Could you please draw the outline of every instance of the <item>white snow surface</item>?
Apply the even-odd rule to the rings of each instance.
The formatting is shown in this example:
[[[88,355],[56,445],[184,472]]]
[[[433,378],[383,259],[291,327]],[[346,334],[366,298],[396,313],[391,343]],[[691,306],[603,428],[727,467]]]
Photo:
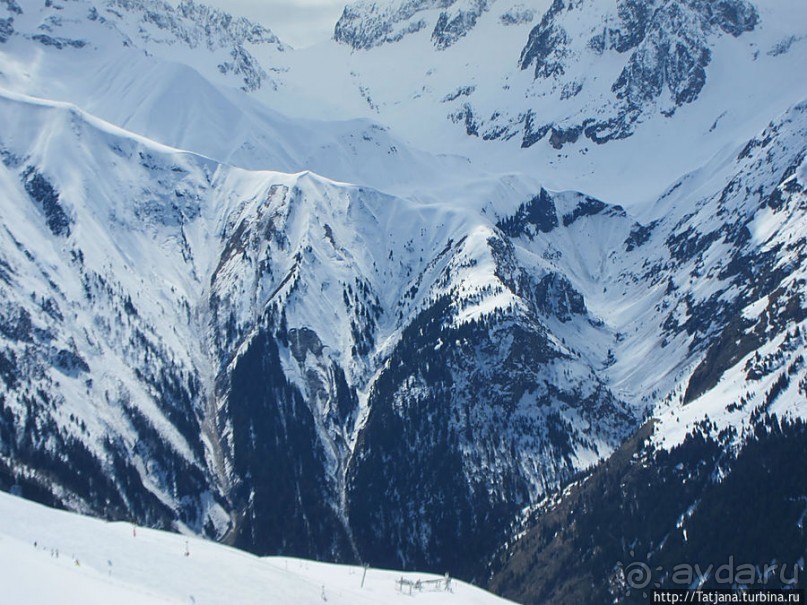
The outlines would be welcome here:
[[[599,386],[594,374],[638,415],[658,415],[658,443],[671,448],[705,417],[721,428],[742,427],[777,379],[793,368],[793,378],[768,411],[805,416],[803,336],[780,358],[783,334],[773,335],[757,353],[772,360],[776,370],[758,381],[746,378],[753,351],[727,369],[714,389],[684,405],[686,383],[705,352],[689,350],[693,337],[681,328],[668,342],[661,327],[668,317],[681,325],[690,317],[691,303],[738,296],[719,279],[729,245],[719,237],[697,258],[675,267],[663,237],[690,225],[702,235],[743,218],[753,243],[771,251],[805,236],[804,193],[786,212],[752,206],[753,194],[733,202],[728,219],[720,213],[719,195],[746,166],[737,160],[742,147],[772,120],[793,129],[791,139],[773,148],[795,153],[807,130],[804,112],[787,112],[806,97],[807,4],[801,0],[759,3],[760,24],[752,33],[717,38],[705,86],[697,101],[640,123],[632,137],[598,146],[584,138],[557,151],[545,141],[523,150],[518,140],[481,141],[447,118],[468,100],[480,116],[517,116],[529,108],[560,124],[598,106],[625,59],[610,51],[596,58],[582,49],[570,64],[569,81],[586,79],[584,91],[563,105],[558,82],[540,82],[515,62],[548,1],[521,2],[535,17],[504,28],[499,17],[514,4],[493,2],[468,35],[442,51],[432,47],[428,28],[364,52],[332,41],[294,52],[264,32],[259,43],[228,36],[208,38],[205,27],[185,16],[168,28],[154,21],[169,6],[157,0],[56,0],[50,5],[23,1],[10,38],[0,46],[0,150],[14,157],[0,167],[1,257],[25,281],[10,285],[8,302],[30,311],[38,329],[54,331],[54,347],[78,350],[91,369],[93,381],[45,369],[34,384],[58,395],[54,415],[64,429],[103,457],[102,441],[112,434],[133,450],[139,436],[121,411],[120,401],[132,401],[180,458],[226,475],[218,463],[199,459],[133,370],[148,366],[141,350],[128,344],[135,328],[180,372],[199,376],[201,416],[215,416],[216,355],[238,357],[265,308],[276,302],[285,309],[290,329],[312,328],[324,345],[324,359],[339,364],[360,396],[360,421],[345,435],[326,423],[332,401],[310,397],[323,439],[342,439],[350,451],[366,417],[366,396],[409,321],[441,295],[459,297],[456,322],[469,321],[523,302],[501,283],[489,241],[500,234],[495,225],[544,187],[554,193],[558,219],[574,211],[583,191],[613,205],[605,213],[582,217],[549,233],[513,238],[515,259],[534,277],[562,274],[584,298],[587,314],[570,322],[542,315],[554,346],[572,361],[546,367],[547,378],[587,395]],[[32,550],[33,539],[48,545],[49,537],[9,533],[0,546],[31,569],[99,590],[152,590],[139,580],[157,565],[123,574],[122,555],[84,554],[68,528],[62,548],[75,550],[82,567]],[[20,171],[33,164],[55,185],[75,228],[68,239],[54,239],[20,183]],[[354,356],[351,326],[358,308],[342,302],[344,289],[362,279],[380,309],[372,352]],[[178,565],[195,566],[208,550],[221,554],[221,570],[242,560],[258,595],[265,581],[282,586],[286,562],[260,559],[191,540],[193,554]],[[319,603],[321,584],[339,591],[341,568],[289,561],[289,570]],[[241,334],[234,350],[221,351],[207,302],[214,295],[225,301]],[[568,420],[592,441],[573,455],[579,469],[591,465],[614,447],[578,417]],[[324,360],[296,361],[284,350],[285,374],[307,395],[306,375],[328,375]],[[158,595],[172,602],[204,602],[202,591],[190,592],[173,576]],[[172,508],[178,504],[153,475],[146,460],[134,460],[147,488]],[[660,225],[639,250],[625,251],[625,241],[637,223]],[[238,43],[255,59],[254,72],[236,72],[225,66]],[[183,544],[176,537],[142,531],[138,545],[152,537],[169,559]],[[207,519],[224,535],[228,519],[218,504],[210,501],[193,532]],[[104,277],[91,307],[82,304],[85,274]],[[605,3],[595,16],[575,24],[580,35],[594,32],[613,3]],[[528,453],[519,463],[534,474],[536,491],[547,461]],[[57,325],[39,307],[46,298],[54,298],[69,321]],[[762,316],[771,300],[764,296],[741,311],[748,321]],[[769,188],[772,175],[761,172],[744,185],[748,192]],[[95,524],[96,531],[126,539],[131,527]],[[201,583],[217,577],[213,564],[188,572]],[[804,266],[793,272],[781,285],[803,290]],[[533,420],[535,393],[525,393],[518,409]],[[776,261],[783,267],[799,258],[783,246]],[[34,41],[45,33],[64,41],[63,49]],[[360,602],[365,593],[351,593],[348,568],[344,602]],[[119,315],[127,295],[139,314],[134,318]],[[19,510],[3,497],[11,518],[45,513]],[[329,461],[335,476],[343,471],[344,451]],[[807,163],[802,161],[792,178],[807,183]],[[25,403],[14,394],[7,403],[23,416]],[[773,151],[768,172],[785,170]],[[260,86],[250,88],[243,79],[260,75]],[[493,477],[502,469],[484,467],[477,472]],[[664,279],[653,281],[653,262]],[[23,358],[24,344],[9,345]],[[786,328],[807,331],[804,321]],[[84,252],[80,265],[70,254]]]
[[[446,592],[444,576],[369,568],[362,588],[363,567],[359,566],[337,565],[299,559],[276,557],[259,557],[216,543],[192,537],[136,527],[128,523],[110,523],[50,508],[0,492],[0,581],[3,587],[3,602],[8,605],[27,605],[37,603],[60,603],[64,605],[141,605],[145,603],[180,605],[224,605],[357,604],[421,603],[439,605],[496,605],[510,602],[452,578]],[[402,578],[412,582],[437,580],[410,594],[406,583],[402,594],[398,582]]]
[[[759,25],[738,37],[716,36],[706,84],[695,102],[682,106],[670,117],[648,116],[631,137],[600,146],[582,138],[558,151],[545,141],[522,150],[519,136],[505,141],[483,141],[447,117],[469,103],[480,120],[515,120],[532,110],[544,122],[563,125],[597,113],[612,100],[611,87],[627,57],[613,51],[596,55],[584,43],[617,15],[613,2],[598,2],[566,24],[576,42],[562,81],[534,79],[532,69],[518,69],[518,56],[550,2],[539,0],[519,3],[534,19],[505,27],[500,19],[514,3],[492,1],[469,33],[444,50],[435,49],[429,37],[438,9],[424,11],[429,26],[392,44],[356,51],[333,40],[295,51],[265,33],[260,43],[242,42],[256,70],[267,74],[258,88],[243,91],[242,74],[223,68],[233,36],[210,36],[196,21],[182,18],[161,0],[79,0],[55,3],[55,8],[25,5],[23,14],[13,18],[17,33],[0,47],[0,85],[36,96],[71,101],[105,119],[159,141],[244,167],[289,171],[311,170],[330,178],[386,188],[425,189],[476,173],[523,173],[555,190],[574,189],[641,211],[679,177],[704,165],[715,155],[754,136],[769,120],[807,96],[807,80],[799,77],[807,54],[807,5],[800,0],[758,3]],[[45,31],[56,37],[85,42],[84,47],[56,49],[31,43],[30,38]],[[581,94],[562,99],[563,82],[583,85]],[[99,17],[89,22],[86,17],[93,8]],[[471,91],[447,102],[459,90]],[[662,100],[652,111],[667,110]]]

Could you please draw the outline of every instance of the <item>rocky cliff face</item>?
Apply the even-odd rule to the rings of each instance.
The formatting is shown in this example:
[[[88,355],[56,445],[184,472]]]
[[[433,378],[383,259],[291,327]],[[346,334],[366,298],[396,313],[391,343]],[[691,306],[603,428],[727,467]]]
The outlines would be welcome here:
[[[495,0],[408,0],[397,3],[358,2],[346,7],[334,30],[334,40],[349,45],[355,50],[368,49],[384,44],[397,42],[407,36],[428,28],[431,32],[431,39],[435,48],[444,49],[450,46],[473,29],[480,15],[489,9]]]
[[[494,589],[524,602],[638,602],[651,587],[687,588],[685,581],[671,573],[677,565],[698,562],[705,571],[698,582],[706,587],[727,588],[741,584],[758,587],[796,586],[804,550],[803,507],[790,504],[802,500],[791,487],[801,472],[791,462],[804,445],[803,409],[807,387],[804,358],[805,302],[805,239],[800,226],[805,208],[805,104],[799,104],[739,150],[722,180],[723,186],[702,200],[693,212],[658,222],[644,247],[660,236],[670,260],[646,265],[650,273],[667,282],[666,292],[656,310],[667,317],[659,323],[662,351],[684,337],[693,365],[685,380],[667,398],[673,402],[602,465],[571,488],[548,499],[519,532],[522,537],[501,551],[492,579]],[[714,571],[731,559],[788,567],[786,583],[779,574],[734,582]],[[747,525],[748,504],[755,519],[764,519],[764,533],[735,531]],[[638,586],[630,571],[647,570]],[[687,187],[685,178],[676,187]]]
[[[235,18],[224,12],[190,0],[183,0],[176,5],[160,0],[112,0],[105,2],[75,4],[58,0],[46,3],[41,11],[25,10],[13,0],[7,0],[2,8],[8,15],[0,29],[0,41],[6,41],[14,32],[43,46],[61,49],[105,46],[111,42],[132,46],[148,46],[150,51],[166,59],[176,58],[178,49],[187,56],[186,61],[197,66],[212,63],[225,81],[246,91],[254,91],[274,84],[266,68],[254,54],[282,52],[288,48],[268,29],[243,18]],[[22,23],[22,28],[15,31],[14,20]],[[31,21],[39,16],[39,22]]]
[[[757,8],[746,0],[727,0],[722,2],[627,0],[612,3],[554,0],[543,12],[523,6],[506,7],[492,2],[429,2],[357,3],[347,6],[335,28],[334,39],[359,51],[398,42],[407,36],[428,29],[434,49],[444,50],[472,31],[479,40],[507,34],[494,30],[529,23],[540,16],[537,24],[526,34],[520,55],[497,67],[506,84],[496,94],[500,106],[479,105],[465,99],[448,118],[464,124],[467,134],[490,140],[520,137],[525,148],[545,139],[558,149],[584,138],[599,144],[632,136],[638,124],[654,115],[672,116],[679,108],[694,101],[705,87],[716,41],[722,36],[739,37],[754,30],[761,20]],[[508,75],[514,65],[533,74],[536,82],[523,90],[526,103],[518,100],[518,93],[510,92],[515,75]],[[547,121],[542,115],[543,98],[549,96],[556,100],[552,113],[568,106],[567,115]],[[488,22],[481,30],[476,25],[484,15],[490,23],[493,11],[500,13],[497,28]],[[593,65],[601,65],[602,76],[589,77]],[[600,78],[611,78],[607,83],[594,81]]]
[[[608,100],[610,117],[589,117],[564,129],[575,133],[573,138],[583,135],[597,143],[631,136],[639,119],[658,104],[664,113],[670,115],[678,108],[695,100],[705,84],[712,55],[712,42],[717,35],[726,34],[736,37],[754,29],[760,19],[754,5],[742,0],[727,2],[678,2],[618,1],[615,13],[605,12],[603,29],[585,41],[570,32],[579,20],[579,11],[597,10],[588,3],[555,0],[531,33],[519,59],[521,69],[533,69],[535,78],[561,80],[571,65],[590,52],[600,55],[609,52],[619,53],[622,69],[610,88],[613,96]],[[548,133],[553,126],[531,122],[524,138],[524,145],[532,145]]]
[[[450,209],[423,216],[417,204],[313,177],[256,176],[103,132],[80,114],[6,99],[10,115],[18,116],[44,146],[39,150],[8,123],[3,171],[27,237],[9,223],[4,248],[4,484],[70,507],[146,523],[188,527],[257,551],[440,566],[470,574],[471,570],[453,547],[469,535],[479,556],[495,543],[509,516],[560,479],[613,448],[636,423],[635,415],[553,331],[551,322],[593,324],[582,297],[564,276],[526,267],[500,232]],[[380,241],[370,234],[392,217],[406,228]],[[65,164],[56,149],[87,149]],[[433,518],[429,511],[453,501],[449,517]],[[68,467],[81,468],[81,482],[70,478]],[[80,186],[70,186],[68,174],[82,175]],[[389,531],[400,537],[391,549]]]

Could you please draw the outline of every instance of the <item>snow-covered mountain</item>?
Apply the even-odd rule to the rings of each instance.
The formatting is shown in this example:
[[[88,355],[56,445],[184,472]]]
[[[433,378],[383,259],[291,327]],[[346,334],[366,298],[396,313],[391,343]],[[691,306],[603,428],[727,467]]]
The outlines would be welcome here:
[[[807,105],[800,103],[727,160],[679,180],[659,203],[666,207],[663,217],[638,230],[625,243],[630,247],[663,241],[664,257],[645,257],[641,272],[622,274],[642,289],[655,289],[656,294],[628,298],[631,330],[620,331],[625,349],[614,349],[611,384],[628,384],[638,371],[646,376],[641,390],[657,401],[652,419],[605,462],[559,494],[552,494],[525,514],[525,522],[513,526],[519,539],[503,548],[493,566],[491,588],[525,603],[639,602],[643,591],[625,581],[630,564],[638,561],[652,572],[645,587],[689,588],[670,573],[680,563],[714,564],[698,581],[699,587],[732,588],[744,582],[724,582],[714,571],[729,559],[780,570],[786,564],[798,587],[807,544],[804,528],[804,476],[796,462],[805,452],[804,416],[807,393],[805,366],[805,201]],[[654,314],[655,342],[636,331],[638,317]],[[744,583],[756,587],[793,587],[776,575]],[[725,184],[704,197],[704,181]],[[583,551],[591,555],[582,563],[577,553]],[[682,199],[697,202],[682,209]],[[647,380],[653,374],[662,381]]]
[[[186,0],[175,6],[155,0],[54,0],[35,6],[8,0],[0,3],[0,209],[0,488],[82,512],[203,535],[257,552],[426,569],[482,579],[489,559],[561,484],[617,451],[652,417],[654,447],[668,452],[696,427],[727,450],[740,449],[763,413],[792,418],[806,415],[805,318],[807,84],[798,75],[806,55],[803,2],[621,0],[614,2],[401,1],[356,3],[346,7],[331,41],[299,52],[284,45],[268,29]]]
[[[325,44],[280,58],[288,68],[277,91],[263,91],[267,101],[293,115],[311,115],[333,106],[382,121],[426,149],[462,153],[495,170],[527,172],[554,189],[575,189],[622,204],[650,203],[680,176],[701,167],[720,151],[754,137],[767,123],[807,96],[801,73],[804,53],[803,3],[797,0],[776,3],[607,1],[593,2],[534,0],[530,2],[419,2],[398,0],[381,2],[358,2],[348,6],[335,29],[336,44]],[[463,23],[461,37],[445,48],[435,43],[438,22]],[[331,92],[324,101],[318,93],[323,85]]]
[[[287,547],[292,552],[350,557],[383,544],[384,534],[366,536],[356,545],[349,514],[381,515],[390,502],[365,482],[392,481],[412,505],[421,499],[421,482],[440,483],[475,527],[480,506],[521,507],[566,473],[614,448],[636,420],[625,402],[614,397],[577,351],[552,334],[552,322],[582,322],[594,333],[606,332],[590,314],[569,280],[532,259],[519,260],[511,242],[481,215],[462,208],[414,202],[311,175],[244,171],[138,139],[69,106],[5,97],[4,171],[7,193],[4,264],[7,465],[12,469],[32,467],[31,483],[46,485],[64,504],[121,518],[139,506],[149,522],[170,525],[173,509],[185,525],[218,537],[232,531],[238,543],[264,551]],[[413,439],[429,442],[389,461],[390,452],[371,441],[409,430],[388,422],[426,422],[438,412],[450,430],[441,436],[413,424]],[[453,472],[445,477],[425,460],[454,447]],[[88,466],[87,475],[103,474],[106,485],[71,485],[74,466]],[[512,185],[500,195],[521,200],[528,189]],[[433,550],[427,541],[413,546],[412,560]],[[44,463],[56,466],[55,477],[33,473]],[[572,210],[585,201],[581,195],[562,196]],[[395,467],[398,462],[414,472],[406,482]],[[489,444],[483,454],[471,446],[482,438]],[[298,518],[299,528],[285,536],[291,518]],[[299,499],[278,499],[278,492],[299,493]],[[413,454],[425,456],[423,465],[410,466]],[[487,492],[477,503],[473,492],[483,485]],[[104,474],[107,463],[120,468],[119,473]],[[481,465],[501,470],[480,475]],[[409,522],[427,522],[423,511]],[[477,401],[480,387],[489,401]],[[481,362],[466,362],[472,352]]]

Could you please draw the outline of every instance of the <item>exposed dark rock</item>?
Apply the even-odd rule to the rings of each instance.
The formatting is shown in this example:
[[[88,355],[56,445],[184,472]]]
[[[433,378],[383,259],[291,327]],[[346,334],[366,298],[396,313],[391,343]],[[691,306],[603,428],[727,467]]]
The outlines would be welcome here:
[[[578,204],[571,213],[565,214],[563,217],[563,226],[569,226],[579,219],[584,217],[598,215],[609,207],[602,201],[587,197]]]
[[[446,8],[454,4],[455,0],[407,0],[399,6],[385,9],[374,3],[360,3],[346,6],[334,30],[334,39],[338,42],[350,45],[353,49],[368,49],[386,43],[398,41],[407,35],[420,31],[426,27],[425,19],[412,19],[421,10],[432,8]]]
[[[664,110],[669,116],[677,107],[695,101],[707,81],[707,68],[711,60],[711,47],[713,38],[722,32],[735,36],[754,29],[759,19],[756,9],[746,0],[663,2],[656,0],[618,0],[617,5],[618,24],[615,28],[607,24],[588,43],[589,48],[600,54],[608,50],[630,54],[619,76],[612,86],[615,100],[611,118],[587,118],[582,125],[570,127],[551,138],[550,143],[557,148],[575,140],[581,132],[597,144],[631,136],[637,122],[652,102],[668,91],[675,106]],[[571,42],[562,23],[570,11],[583,10],[586,3],[555,0],[532,32],[519,60],[520,68],[525,69],[534,65],[534,78],[557,78],[565,74],[571,55]],[[532,125],[524,125],[525,146],[529,146],[541,138],[532,136]]]
[[[529,23],[534,20],[535,16],[534,11],[528,8],[518,6],[520,7],[513,7],[501,15],[499,19],[502,25],[509,26],[519,25]]]
[[[230,51],[231,61],[223,63],[218,66],[220,72],[224,74],[232,73],[237,75],[241,75],[244,83],[241,89],[247,92],[253,92],[261,88],[263,82],[267,77],[266,73],[255,58],[241,46],[236,46]]]
[[[468,85],[459,87],[455,90],[445,96],[442,100],[442,102],[450,102],[455,100],[463,96],[469,96],[475,91],[476,87],[473,85]]]
[[[13,22],[13,18],[10,17],[5,19],[0,19],[0,43],[4,43],[13,35],[14,31]]]
[[[456,14],[451,15],[447,12],[442,12],[439,17],[432,33],[432,39],[436,48],[440,49],[444,49],[452,45],[459,39],[466,35],[476,24],[478,18],[488,7],[488,0],[476,0],[469,10],[459,10]]]
[[[571,321],[573,315],[584,315],[587,311],[583,296],[577,292],[566,277],[557,273],[551,273],[542,278],[533,292],[533,298],[537,307],[546,313],[559,319],[564,323]]]
[[[625,100],[629,106],[640,106],[650,100],[658,98],[664,89],[668,89],[677,105],[692,102],[706,83],[706,67],[712,58],[699,15],[693,13],[685,7],[674,3],[669,3],[657,11],[644,39],[631,56],[612,88],[617,98]]]
[[[533,226],[542,233],[548,233],[558,226],[558,219],[555,204],[550,194],[542,188],[538,195],[521,205],[514,215],[501,219],[497,223],[497,227],[510,237],[518,237],[525,234],[532,239],[534,233],[529,226]]]
[[[551,128],[551,124],[547,124],[540,126],[536,126],[534,121],[535,119],[534,113],[530,111],[525,115],[524,119],[523,136],[521,146],[523,148],[527,148],[544,138]]]
[[[625,241],[626,252],[630,252],[642,246],[648,241],[659,221],[653,221],[647,225],[643,225],[636,223],[633,227],[628,237]]]
[[[76,48],[82,48],[87,45],[87,41],[81,40],[71,39],[51,36],[46,34],[37,34],[32,36],[32,39],[46,46],[54,47],[60,50],[67,47]]]
[[[552,126],[549,141],[553,148],[560,149],[566,144],[573,143],[577,141],[582,131],[582,127],[578,126],[563,128]]]
[[[13,15],[22,15],[23,11],[19,4],[18,4],[16,0],[0,0],[0,5],[4,5],[9,13]]]
[[[568,54],[567,46],[569,41],[568,34],[556,21],[556,17],[565,7],[564,0],[554,0],[552,5],[544,15],[541,21],[530,33],[529,39],[520,56],[519,65],[521,69],[526,69],[535,63],[534,73],[536,78],[545,78],[561,76],[565,73],[565,66],[564,61]]]
[[[472,107],[469,103],[464,103],[462,109],[457,111],[450,115],[450,119],[454,122],[464,124],[466,132],[469,136],[479,136],[479,125],[478,123]]]
[[[372,2],[359,2],[346,6],[334,30],[334,39],[338,42],[350,45],[354,49],[369,49],[380,45],[399,41],[406,36],[420,31],[428,26],[426,19],[420,17],[419,13],[434,10],[441,10],[430,35],[436,49],[444,49],[452,45],[474,28],[479,17],[489,8],[490,0],[470,0],[458,3],[457,0],[400,0],[390,4],[383,4]]]

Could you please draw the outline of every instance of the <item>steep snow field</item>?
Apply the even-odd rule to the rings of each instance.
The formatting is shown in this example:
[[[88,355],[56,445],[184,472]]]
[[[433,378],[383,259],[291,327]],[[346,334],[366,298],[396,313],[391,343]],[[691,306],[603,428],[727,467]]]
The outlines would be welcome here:
[[[509,603],[482,590],[452,579],[446,592],[444,578],[435,575],[368,569],[362,589],[363,568],[276,557],[261,558],[222,545],[194,538],[132,526],[127,523],[108,523],[46,507],[0,492],[0,581],[3,587],[3,603],[10,605],[57,603],[65,605],[195,604],[199,605],[228,604],[249,605],[342,603],[374,604],[415,601],[426,604],[491,605]],[[420,591],[413,589],[411,598],[406,582],[400,593],[400,578],[413,582],[439,580],[435,583],[425,583]]]
[[[443,9],[433,8],[416,14],[411,21],[423,18],[430,25],[397,41],[365,50],[330,41],[296,52],[270,55],[262,48],[257,53],[282,71],[277,89],[264,88],[252,94],[290,116],[363,116],[380,122],[421,149],[467,155],[479,169],[501,172],[518,172],[535,176],[550,190],[576,189],[639,212],[682,175],[700,167],[716,155],[752,137],[774,117],[807,95],[807,80],[793,76],[802,70],[807,41],[797,24],[807,21],[807,4],[799,0],[757,3],[759,24],[739,37],[715,36],[705,84],[696,101],[669,112],[666,97],[646,101],[646,115],[632,137],[599,145],[583,137],[557,150],[545,140],[524,150],[521,135],[486,141],[494,126],[511,126],[531,111],[539,121],[566,127],[584,118],[601,116],[614,102],[612,87],[629,53],[594,53],[585,42],[617,19],[615,2],[568,3],[564,24],[577,47],[566,52],[563,76],[542,79],[533,77],[533,70],[518,67],[519,52],[551,3],[547,0],[524,2],[490,2],[469,32],[447,48],[435,48],[430,37],[431,27]],[[533,19],[503,27],[501,17],[516,7],[528,10]],[[465,112],[469,106],[479,132],[468,136],[464,121],[449,118]],[[578,95],[563,91],[572,83],[581,88]],[[378,3],[379,7],[408,5],[402,1]],[[387,77],[394,64],[395,78]]]
[[[58,3],[58,17],[46,6],[29,6],[12,21],[17,34],[0,47],[0,86],[34,96],[71,102],[96,116],[160,142],[245,168],[295,172],[307,169],[336,180],[366,184],[397,195],[412,187],[422,191],[481,172],[525,174],[554,190],[574,189],[640,211],[679,177],[704,165],[714,156],[753,137],[772,118],[807,96],[807,80],[800,78],[807,42],[796,24],[806,22],[807,6],[799,0],[760,3],[758,26],[740,36],[713,36],[705,85],[695,101],[672,110],[664,97],[646,102],[646,114],[633,136],[601,146],[583,137],[557,150],[545,140],[525,150],[516,128],[529,112],[561,128],[600,114],[615,102],[611,88],[629,53],[594,53],[584,43],[617,17],[612,3],[596,3],[581,13],[569,10],[569,35],[585,48],[570,49],[563,78],[538,79],[518,62],[519,53],[550,2],[542,0],[525,3],[533,19],[504,27],[500,18],[514,7],[512,2],[491,2],[469,33],[447,48],[437,50],[429,39],[430,26],[393,43],[362,51],[332,40],[298,51],[289,50],[267,30],[247,36],[233,25],[225,29],[214,14],[204,27],[175,13],[153,16],[169,9],[155,0]],[[251,56],[252,62],[234,66],[229,51],[233,44]],[[460,116],[468,106],[480,132],[470,136]],[[501,125],[514,131],[497,141],[485,140],[487,131]],[[63,47],[30,42],[47,30]],[[427,11],[428,20],[436,20],[439,9]],[[562,93],[571,85],[579,94]]]

